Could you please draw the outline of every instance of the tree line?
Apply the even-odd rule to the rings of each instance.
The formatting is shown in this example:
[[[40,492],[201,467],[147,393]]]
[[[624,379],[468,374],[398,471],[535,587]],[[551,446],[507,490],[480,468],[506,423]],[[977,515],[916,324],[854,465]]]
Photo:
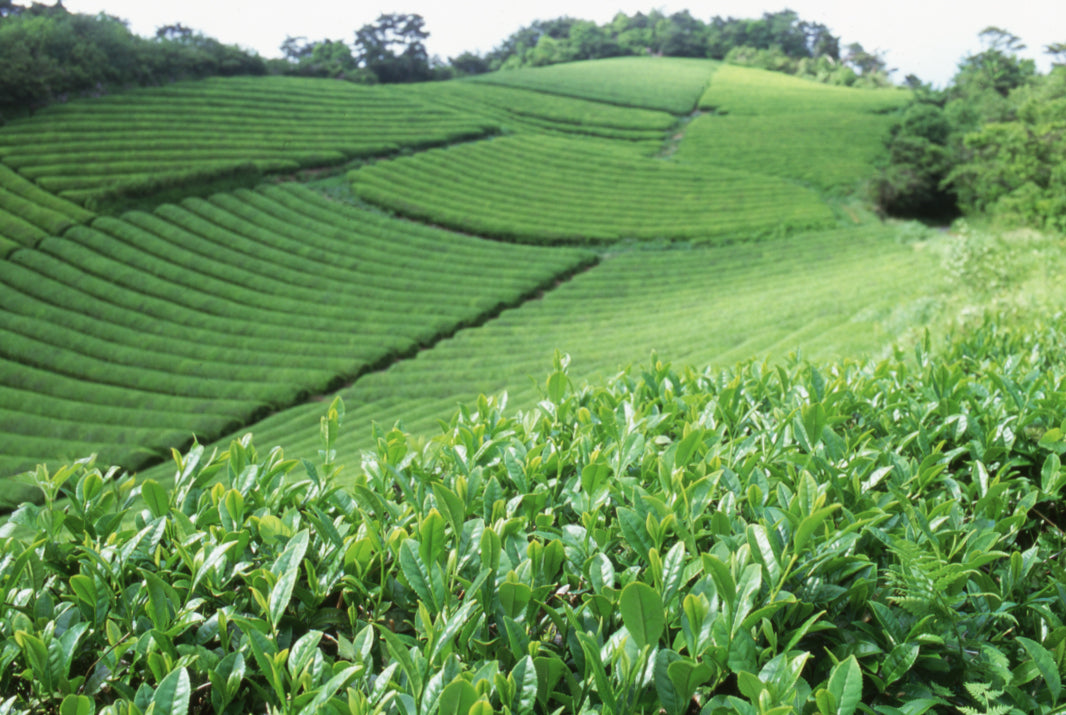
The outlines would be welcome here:
[[[106,14],[90,15],[68,12],[59,1],[54,6],[35,2],[28,6],[15,5],[11,0],[0,0],[0,113],[18,115],[55,101],[127,86],[160,84],[178,79],[225,75],[264,74],[268,64],[257,55],[219,41],[180,25],[161,27],[153,38],[143,38],[132,33],[124,21]]]
[[[352,45],[340,40],[309,41],[305,38],[287,38],[282,48],[291,73],[319,76],[342,77],[359,81],[399,82],[444,79],[499,70],[630,55],[710,58],[804,76],[824,82],[850,86],[888,86],[891,71],[878,53],[866,51],[858,42],[841,47],[841,40],[822,24],[803,20],[792,10],[768,13],[757,19],[712,17],[707,23],[686,11],[668,14],[655,10],[631,15],[620,12],[609,22],[601,25],[587,20],[565,17],[536,21],[512,34],[486,54],[466,52],[445,61],[428,55],[424,42],[429,35],[420,15],[385,15],[356,32]]]
[[[987,27],[980,35],[982,50],[963,58],[949,86],[936,90],[912,77],[907,80],[914,94],[887,142],[889,161],[872,183],[872,199],[884,214],[939,220],[949,219],[960,214],[983,214],[1005,225],[1026,225],[1066,232],[1066,43],[1055,43],[1043,49],[1055,59],[1049,73],[1039,74],[1034,61],[1018,56],[1025,47],[1021,39],[1001,27]]]
[[[605,25],[569,17],[535,22],[515,32],[487,54],[466,52],[446,60],[428,54],[425,42],[429,35],[424,19],[419,14],[385,14],[355,31],[350,42],[342,39],[308,40],[302,37],[287,37],[280,47],[283,58],[266,60],[250,50],[224,44],[180,24],[161,27],[151,39],[134,35],[123,20],[107,14],[90,15],[68,12],[61,3],[20,5],[11,0],[0,0],[0,113],[13,117],[54,102],[131,86],[156,85],[175,80],[234,75],[281,74],[335,78],[364,83],[392,83],[437,80],[504,69],[628,55],[655,55],[712,58],[800,75],[839,85],[889,85],[889,71],[879,54],[867,52],[857,42],[842,48],[840,39],[821,24],[803,20],[790,10],[766,14],[755,20],[713,17],[706,23],[685,11],[667,15],[658,10],[630,15],[619,13]]]

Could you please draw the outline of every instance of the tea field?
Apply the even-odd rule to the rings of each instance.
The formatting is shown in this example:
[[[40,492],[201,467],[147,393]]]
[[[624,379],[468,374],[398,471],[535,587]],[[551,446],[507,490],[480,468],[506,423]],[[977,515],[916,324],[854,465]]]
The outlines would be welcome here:
[[[95,452],[106,461],[134,468],[193,438],[213,439],[268,412],[337,386],[521,300],[594,259],[577,250],[552,251],[494,243],[401,222],[326,200],[296,183],[164,205],[152,213],[131,212],[120,218],[102,217],[0,262],[5,289],[0,296],[0,390],[4,395],[0,421],[0,467],[6,475]]]
[[[355,193],[365,201],[388,208],[398,214],[499,239],[538,243],[609,243],[627,239],[710,242],[833,225],[835,217],[818,194],[787,181],[757,173],[709,166],[696,167],[644,156],[628,143],[525,134],[443,148],[364,167],[350,173]]]
[[[1052,313],[1066,298],[1063,238],[1029,231],[998,235],[958,223],[952,232],[876,220],[856,193],[877,162],[903,92],[841,89],[707,60],[628,57],[508,71],[428,85],[361,86],[330,80],[265,77],[184,82],[59,104],[0,127],[0,506],[0,713],[143,713],[752,714],[1063,712],[1066,665],[1066,546],[1063,336]]]
[[[498,131],[493,123],[437,105],[427,105],[408,92],[392,87],[367,87],[341,82],[326,82],[287,77],[256,77],[248,78],[220,78],[151,88],[70,104],[50,106],[32,118],[11,122],[0,131],[0,160],[46,190],[77,203],[98,203],[131,195],[148,195],[173,186],[193,185],[226,176],[338,164],[355,158],[479,137]]]
[[[473,81],[454,81],[419,84],[411,88],[427,100],[446,105],[458,111],[473,112],[499,124],[505,132],[531,132],[585,135],[606,138],[647,142],[652,151],[660,145],[666,134],[676,123],[676,117],[668,112],[619,106],[583,99]]]
[[[689,125],[675,155],[679,160],[691,163],[748,170],[795,179],[820,189],[847,189],[873,174],[875,161],[883,152],[883,142],[894,120],[891,111],[906,102],[909,96],[899,89],[852,90],[748,68],[724,66],[698,102],[702,111]]]
[[[626,366],[647,363],[654,353],[688,364],[730,365],[752,357],[782,359],[801,345],[806,357],[823,358],[876,353],[933,312],[947,286],[941,273],[943,241],[902,242],[898,230],[870,226],[799,235],[794,239],[730,245],[712,250],[633,250],[610,256],[540,298],[508,310],[481,326],[463,330],[412,358],[365,377],[339,393],[348,407],[346,440],[338,446],[338,462],[357,465],[361,450],[374,446],[369,423],[388,427],[399,421],[415,434],[433,434],[440,418],[451,413],[472,395],[508,393],[511,408],[534,408],[543,385],[531,378],[545,372],[557,350],[572,357],[568,373],[577,384],[605,379]],[[306,452],[318,445],[322,403],[312,403],[278,413],[255,425],[255,438]],[[166,465],[150,472],[164,482],[172,467]]]
[[[679,115],[691,113],[720,65],[717,61],[700,59],[619,57],[489,73],[473,77],[472,81],[518,88],[624,106],[664,111]]]

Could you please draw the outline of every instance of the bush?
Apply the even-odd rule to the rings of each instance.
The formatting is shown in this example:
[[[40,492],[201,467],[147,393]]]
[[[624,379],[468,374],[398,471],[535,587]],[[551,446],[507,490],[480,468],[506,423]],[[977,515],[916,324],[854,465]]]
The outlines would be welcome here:
[[[732,371],[677,370],[659,362],[624,372],[605,385],[575,389],[559,356],[536,410],[508,418],[499,401],[483,398],[455,415],[436,438],[420,446],[401,430],[375,430],[376,446],[345,490],[336,485],[334,456],[342,406],[335,401],[323,423],[324,446],[316,460],[286,460],[279,448],[261,456],[246,437],[211,457],[200,447],[177,459],[173,486],[103,473],[89,462],[35,476],[46,505],[21,507],[0,533],[0,687],[3,712],[358,712],[657,712],[754,713],[773,706],[854,713],[860,703],[887,712],[991,706],[1032,712],[1053,707],[1063,696],[1059,666],[1066,652],[1066,575],[1054,557],[1066,546],[1063,509],[1062,334],[1047,329],[1013,335],[988,322],[938,354],[923,345],[911,360],[900,354],[877,364],[745,364]]]

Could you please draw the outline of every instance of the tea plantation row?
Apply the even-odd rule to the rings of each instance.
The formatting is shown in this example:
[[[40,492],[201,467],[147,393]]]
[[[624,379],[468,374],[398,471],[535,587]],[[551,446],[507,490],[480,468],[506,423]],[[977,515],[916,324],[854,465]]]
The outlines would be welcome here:
[[[648,146],[659,147],[666,132],[675,125],[677,119],[668,112],[617,106],[589,100],[476,82],[436,82],[411,86],[411,90],[428,100],[449,106],[458,111],[475,113],[499,124],[504,130],[572,134],[646,142]]]
[[[160,206],[153,214],[135,212],[70,229],[62,238],[45,239],[36,250],[19,252],[0,264],[5,289],[0,296],[0,469],[5,477],[35,465],[97,452],[105,461],[133,468],[194,435],[212,439],[261,414],[338,385],[518,301],[590,261],[592,256],[575,250],[550,251],[491,243],[388,219],[326,199],[297,184]]]
[[[85,223],[93,218],[93,214],[77,205],[53,195],[5,166],[0,165],[0,258],[4,258],[19,247],[33,246],[38,241],[49,236],[58,234],[77,223]]]
[[[0,160],[49,191],[77,202],[105,201],[127,194],[148,194],[170,186],[204,181],[239,171],[290,171],[302,167],[335,164],[355,158],[394,152],[402,147],[418,147],[483,136],[497,131],[496,125],[472,115],[421,102],[410,93],[393,87],[380,88],[285,77],[217,79],[183,83],[64,105],[53,105],[34,117],[4,126],[0,133]]]
[[[651,239],[708,241],[730,236],[785,232],[834,224],[833,214],[817,194],[787,181],[748,171],[737,171],[705,165],[695,167],[643,156],[631,146],[617,142],[562,138],[543,135],[517,135],[429,151],[367,166],[350,173],[355,193],[365,200],[413,218],[497,238],[535,243],[585,242],[608,243],[626,239]]]

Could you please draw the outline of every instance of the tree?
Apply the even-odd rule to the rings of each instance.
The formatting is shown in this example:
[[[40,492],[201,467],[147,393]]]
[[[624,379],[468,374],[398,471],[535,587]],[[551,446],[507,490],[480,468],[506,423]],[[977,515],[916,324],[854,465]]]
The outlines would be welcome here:
[[[461,76],[482,74],[491,71],[491,68],[488,59],[472,52],[465,52],[455,57],[449,59],[449,63],[457,75]]]
[[[1045,46],[1045,53],[1051,55],[1054,61],[1054,64],[1058,66],[1066,65],[1066,42],[1056,42]]]
[[[1005,98],[1014,89],[1023,85],[1037,73],[1034,61],[1019,58],[1017,53],[1026,47],[1018,37],[999,27],[988,26],[979,35],[985,48],[982,52],[968,56],[960,63],[954,82],[959,92],[965,94],[976,94],[990,89]]]
[[[424,18],[417,14],[382,14],[374,24],[365,25],[355,33],[355,58],[358,64],[372,72],[379,82],[387,83],[411,82],[428,80],[431,76],[429,58],[424,42],[430,36],[424,27]]]

